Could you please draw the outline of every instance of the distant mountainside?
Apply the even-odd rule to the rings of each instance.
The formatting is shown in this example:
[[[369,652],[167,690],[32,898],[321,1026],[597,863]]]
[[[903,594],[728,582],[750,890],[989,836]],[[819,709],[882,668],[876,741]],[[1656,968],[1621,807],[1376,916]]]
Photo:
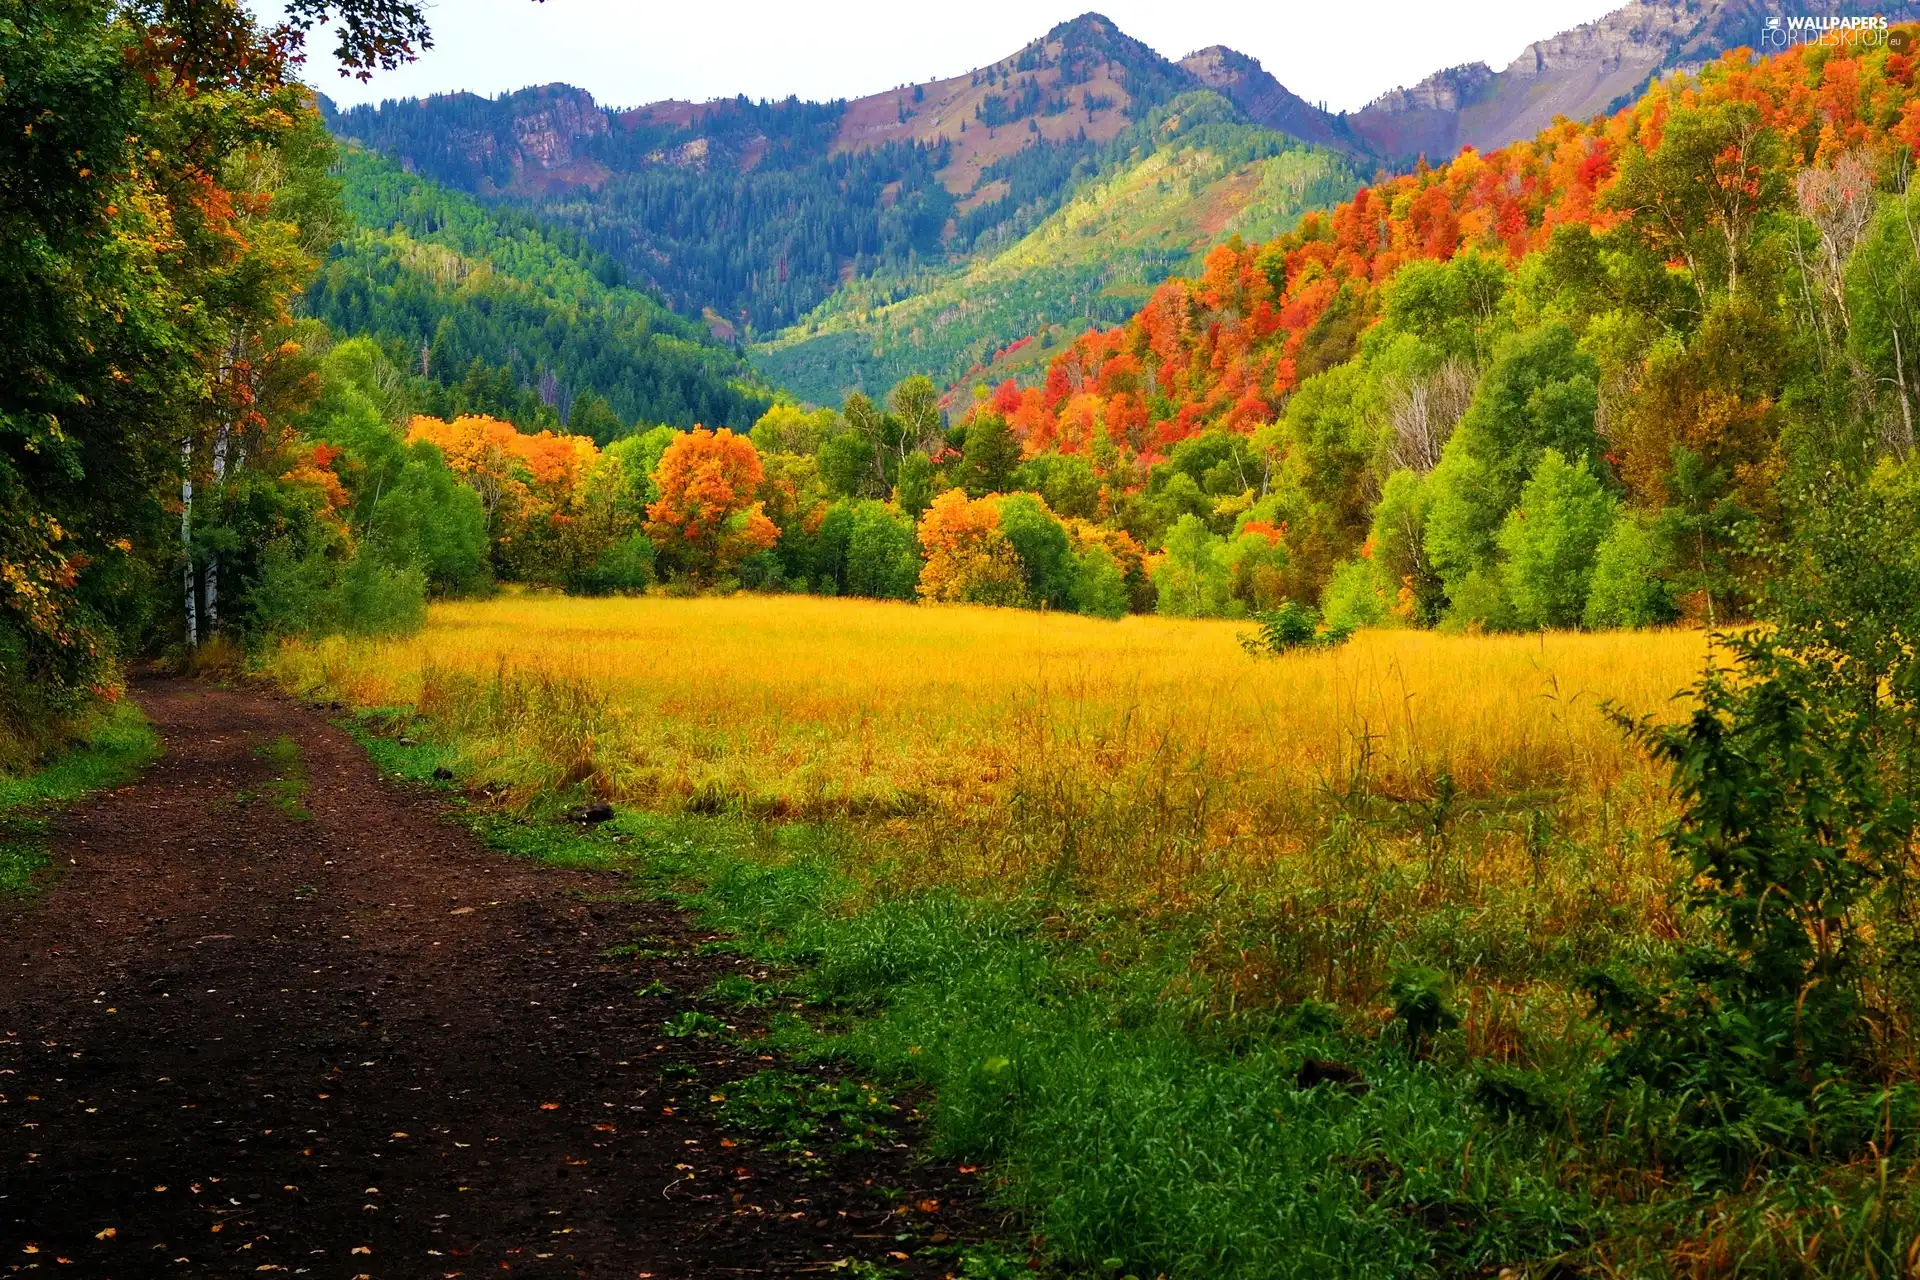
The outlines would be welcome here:
[[[1354,146],[1396,168],[1404,168],[1422,154],[1437,164],[1467,145],[1484,152],[1536,135],[1559,116],[1581,122],[1628,105],[1662,74],[1694,70],[1733,48],[1761,48],[1766,20],[1783,12],[1772,0],[1634,0],[1604,17],[1531,45],[1502,72],[1481,62],[1439,70],[1416,85],[1385,94],[1359,112],[1338,119]],[[1788,8],[1794,15],[1827,17],[1884,15],[1890,23],[1920,19],[1920,4],[1884,4],[1863,0],[1798,0]]]
[[[1484,151],[1536,134],[1558,114],[1584,121],[1636,96],[1652,78],[1760,41],[1766,15],[1759,0],[1636,0],[1604,18],[1536,43],[1503,72],[1478,63],[1446,69],[1350,114],[1331,114],[1293,94],[1250,56],[1216,45],[1171,62],[1093,12],[1062,24],[991,66],[846,102],[667,101],[619,111],[568,85],[550,85],[490,99],[462,93],[326,113],[330,128],[428,179],[565,229],[724,342],[751,343],[763,368],[817,399],[910,368],[955,377],[1025,336],[1119,319],[1140,291],[1185,265],[1234,219],[1271,219],[1341,195],[1342,175],[1408,170],[1421,155],[1439,163],[1468,144]],[[1154,158],[1164,140],[1147,123],[1202,99],[1248,134],[1217,156],[1251,145],[1234,171],[1209,169],[1200,152]],[[1256,168],[1313,172],[1307,206],[1268,186]],[[1872,12],[1856,0],[1809,0],[1796,11],[1824,17]],[[1275,167],[1299,143],[1322,149],[1346,167],[1294,157]],[[1151,172],[1152,214],[1144,213],[1135,177]],[[1080,238],[1056,233],[1070,201]],[[1118,199],[1108,214],[1086,212],[1086,199]],[[1886,14],[1920,13],[1920,0]]]
[[[1091,171],[1093,154],[1153,108],[1199,84],[1190,74],[1091,13],[1060,26],[999,62],[966,74],[848,102],[661,102],[626,111],[601,107],[583,90],[555,84],[493,99],[459,94],[338,111],[323,103],[331,129],[433,179],[483,198],[510,201],[577,229],[593,247],[617,259],[686,315],[704,315],[719,335],[767,334],[791,324],[848,280],[879,272],[903,273],[968,255],[988,236],[997,245],[1031,230]]]
[[[753,351],[754,363],[770,381],[814,402],[835,402],[850,388],[877,394],[913,372],[927,372],[944,385],[990,374],[996,378],[1039,369],[1054,338],[1071,338],[1088,324],[1116,324],[1132,315],[1164,278],[1194,271],[1208,246],[1233,235],[1259,241],[1287,231],[1307,209],[1329,208],[1352,195],[1359,181],[1344,157],[1329,149],[1305,146],[1265,128],[1246,124],[1226,101],[1209,91],[1177,97],[1110,145],[1117,153],[1061,207],[1021,239],[963,264],[908,279],[878,275],[848,284],[799,324]]]
[[[349,146],[340,167],[346,205],[357,224],[324,264],[305,298],[305,311],[345,334],[371,336],[386,346],[398,366],[423,376],[433,407],[451,412],[484,411],[533,427],[576,421],[575,408],[589,392],[600,406],[590,430],[603,436],[639,424],[748,426],[771,402],[737,352],[715,340],[699,322],[679,317],[646,291],[627,286],[620,264],[524,211],[493,209]]]

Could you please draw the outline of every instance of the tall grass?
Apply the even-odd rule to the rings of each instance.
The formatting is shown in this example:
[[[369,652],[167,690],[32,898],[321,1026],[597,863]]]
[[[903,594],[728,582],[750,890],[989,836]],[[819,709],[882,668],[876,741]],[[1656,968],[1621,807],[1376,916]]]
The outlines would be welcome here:
[[[1538,975],[1544,959],[1585,960],[1631,936],[1670,934],[1661,890],[1667,874],[1644,838],[1663,814],[1664,787],[1601,709],[1656,713],[1699,672],[1707,642],[1689,631],[1475,638],[1412,632],[1366,632],[1345,648],[1253,661],[1239,648],[1236,624],[1135,617],[1116,623],[1035,612],[792,598],[579,600],[527,595],[434,607],[426,630],[408,639],[289,642],[272,661],[281,682],[370,705],[413,704],[463,746],[466,772],[526,795],[574,787],[656,809],[856,821],[869,830],[868,858],[894,889],[941,884],[991,894],[1083,895],[1152,912],[1237,894],[1298,917],[1287,944],[1236,960],[1267,997],[1349,995],[1374,988],[1396,951],[1436,951],[1502,982]]]

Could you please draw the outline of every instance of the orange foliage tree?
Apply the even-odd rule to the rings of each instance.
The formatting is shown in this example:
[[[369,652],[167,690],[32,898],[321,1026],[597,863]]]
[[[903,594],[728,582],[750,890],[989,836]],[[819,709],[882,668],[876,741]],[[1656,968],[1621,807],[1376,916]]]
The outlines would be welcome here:
[[[1025,603],[1025,577],[1017,552],[1001,529],[997,498],[969,499],[963,490],[953,489],[936,496],[916,528],[925,558],[918,588],[921,599],[934,602],[973,603],[1015,606]]]
[[[687,574],[694,582],[709,582],[737,567],[748,556],[771,547],[780,535],[756,496],[766,478],[758,452],[751,440],[726,428],[714,431],[698,427],[675,440],[663,453],[655,476],[660,498],[647,508],[647,529],[664,563]]]
[[[550,432],[522,433],[511,424],[483,415],[466,415],[449,422],[421,415],[411,420],[408,441],[427,441],[440,449],[450,468],[481,496],[498,567],[510,577],[528,581],[566,581],[596,559],[608,543],[630,531],[613,516],[611,495],[592,482],[609,466],[592,440],[580,435]]]
[[[1043,386],[1023,393],[1008,384],[994,396],[1030,452],[1089,450],[1096,425],[1124,452],[1152,460],[1186,438],[1217,426],[1245,433],[1276,418],[1303,379],[1348,359],[1377,313],[1380,289],[1407,263],[1477,252],[1509,265],[1546,248],[1558,227],[1644,230],[1648,250],[1734,287],[1743,261],[1740,243],[1790,174],[1855,150],[1877,155],[1920,150],[1920,97],[1913,88],[1920,57],[1885,45],[1857,50],[1810,45],[1749,63],[1747,50],[1733,50],[1696,74],[1658,82],[1632,106],[1590,122],[1558,121],[1538,135],[1483,155],[1469,148],[1445,164],[1381,179],[1328,214],[1309,213],[1294,230],[1261,245],[1231,239],[1209,251],[1198,279],[1170,279],[1121,328],[1084,333],[1052,359]],[[1699,135],[1699,154],[1683,157],[1697,181],[1666,184],[1702,207],[1676,211],[1643,196],[1668,133],[1681,122]],[[1664,243],[1656,232],[1669,224],[1687,227],[1696,242]]]

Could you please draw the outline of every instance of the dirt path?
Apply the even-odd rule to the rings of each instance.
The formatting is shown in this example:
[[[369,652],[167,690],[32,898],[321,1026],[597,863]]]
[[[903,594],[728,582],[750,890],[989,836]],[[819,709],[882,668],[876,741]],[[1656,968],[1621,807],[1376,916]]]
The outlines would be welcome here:
[[[167,752],[140,782],[87,802],[60,822],[57,884],[25,909],[0,907],[0,1272],[111,1276],[305,1274],[318,1277],[653,1276],[872,1274],[849,1257],[928,1277],[948,1272],[941,1243],[980,1219],[964,1174],[916,1162],[907,1144],[831,1158],[811,1173],[714,1126],[709,1098],[771,1062],[753,1046],[751,1022],[728,1015],[743,1035],[725,1041],[663,1037],[660,1025],[741,960],[720,956],[609,960],[602,953],[641,932],[688,939],[687,920],[659,903],[596,900],[621,890],[618,879],[541,868],[487,851],[443,820],[436,799],[385,785],[351,739],[296,703],[266,695],[163,680],[138,690]],[[298,744],[306,794],[278,805],[268,793],[287,738]],[[656,979],[676,994],[637,994]]]

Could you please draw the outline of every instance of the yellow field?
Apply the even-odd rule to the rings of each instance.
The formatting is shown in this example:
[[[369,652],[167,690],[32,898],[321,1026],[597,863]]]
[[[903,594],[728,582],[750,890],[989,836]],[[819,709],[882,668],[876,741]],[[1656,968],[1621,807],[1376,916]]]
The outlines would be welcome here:
[[[1530,838],[1537,846],[1543,812],[1561,838],[1618,833],[1623,817],[1643,832],[1663,807],[1660,785],[1600,706],[1670,716],[1674,694],[1697,678],[1708,646],[1698,631],[1467,638],[1409,631],[1364,632],[1342,649],[1254,661],[1236,643],[1244,624],[1131,617],[1117,623],[1037,612],[784,597],[586,600],[511,594],[492,601],[436,605],[424,632],[408,640],[286,645],[274,672],[290,688],[325,687],[359,705],[414,703],[457,735],[476,773],[525,789],[577,782],[619,801],[769,816],[850,817],[881,825],[928,876],[1018,880],[1061,865],[1121,896],[1181,894],[1220,873],[1269,882],[1326,844],[1333,815],[1366,800],[1366,821],[1431,862],[1435,840],[1471,814],[1479,834],[1467,881],[1483,880]]]

